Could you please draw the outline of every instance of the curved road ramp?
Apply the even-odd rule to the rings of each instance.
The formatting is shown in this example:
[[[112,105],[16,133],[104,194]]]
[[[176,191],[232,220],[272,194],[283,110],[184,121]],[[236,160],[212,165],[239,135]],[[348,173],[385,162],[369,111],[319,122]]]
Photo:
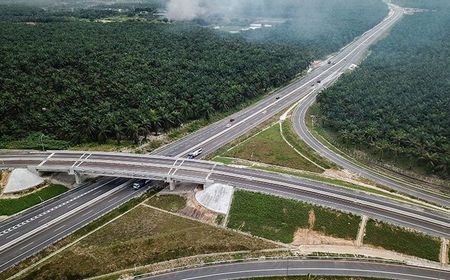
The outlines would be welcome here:
[[[268,260],[214,265],[171,272],[155,276],[142,276],[138,279],[157,280],[183,280],[206,279],[211,280],[242,279],[255,277],[288,276],[312,275],[329,276],[364,277],[372,277],[384,279],[420,280],[431,279],[450,279],[450,271],[440,270],[389,263],[380,263],[368,261],[344,260],[286,260]]]

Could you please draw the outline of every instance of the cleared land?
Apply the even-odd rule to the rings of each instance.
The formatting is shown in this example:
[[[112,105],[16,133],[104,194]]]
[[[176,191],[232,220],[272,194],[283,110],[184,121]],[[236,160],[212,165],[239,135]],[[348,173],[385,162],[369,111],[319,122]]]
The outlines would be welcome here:
[[[183,197],[176,195],[164,195],[160,196],[155,196],[149,199],[146,203],[146,204],[168,211],[172,212],[176,212],[186,207],[186,199]]]
[[[309,229],[334,237],[348,239],[352,240],[356,238],[361,218],[358,216],[338,212],[298,201],[258,193],[254,193],[242,191],[237,191],[234,195],[234,199],[230,210],[228,227],[251,233],[251,234],[286,243],[293,243],[295,232],[300,228]]]
[[[67,191],[68,189],[67,187],[60,185],[50,185],[41,190],[19,198],[9,199],[0,199],[0,215],[5,215],[9,216],[19,212],[23,210],[38,204],[44,201],[52,198]]]
[[[146,264],[150,264],[173,259],[200,254],[246,250],[253,250],[276,247],[272,244],[258,239],[245,236],[226,230],[210,226],[143,206],[139,206],[122,217],[82,240],[74,246],[67,249],[51,259],[41,267],[26,275],[23,279],[79,279],[103,274]]]
[[[439,261],[440,245],[440,240],[425,234],[412,231],[385,223],[373,220],[368,220],[366,227],[366,234],[364,239],[364,243],[382,247],[386,249],[435,261]]]
[[[222,156],[239,158],[259,162],[287,167],[297,169],[320,173],[322,170],[297,153],[282,139],[280,132],[280,126],[277,124],[270,127],[262,132],[251,137],[224,153]]]

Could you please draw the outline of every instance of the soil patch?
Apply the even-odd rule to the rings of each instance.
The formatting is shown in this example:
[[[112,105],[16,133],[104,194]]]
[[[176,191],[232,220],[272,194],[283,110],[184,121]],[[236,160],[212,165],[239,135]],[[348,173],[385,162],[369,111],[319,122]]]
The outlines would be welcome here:
[[[320,233],[316,231],[309,229],[299,228],[294,234],[294,238],[291,244],[296,246],[305,245],[320,245],[324,244],[331,245],[354,245],[354,241],[344,239],[327,236]]]

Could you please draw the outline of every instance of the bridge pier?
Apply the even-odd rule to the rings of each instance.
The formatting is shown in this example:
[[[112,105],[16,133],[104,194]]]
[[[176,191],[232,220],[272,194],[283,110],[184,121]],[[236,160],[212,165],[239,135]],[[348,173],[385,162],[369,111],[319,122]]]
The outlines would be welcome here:
[[[78,173],[74,172],[75,179],[76,183],[76,185],[78,185],[82,184],[82,175]]]
[[[169,189],[170,191],[174,191],[176,187],[177,183],[176,181],[172,179],[173,180],[169,180]]]
[[[204,189],[206,189],[210,187],[210,186],[214,184],[214,181],[210,180],[208,180],[202,185],[204,185]]]

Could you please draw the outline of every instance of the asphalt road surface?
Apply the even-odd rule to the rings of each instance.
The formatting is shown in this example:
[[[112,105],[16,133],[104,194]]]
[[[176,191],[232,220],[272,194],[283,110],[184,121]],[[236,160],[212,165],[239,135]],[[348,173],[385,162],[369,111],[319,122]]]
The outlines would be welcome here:
[[[307,201],[320,205],[359,214],[413,228],[435,235],[450,238],[450,216],[449,211],[433,209],[433,210],[393,200],[385,197],[377,196],[345,188],[341,188],[323,183],[311,181],[302,178],[258,170],[232,167],[212,162],[196,160],[180,159],[159,156],[111,153],[90,153],[61,151],[57,152],[39,153],[39,157],[31,153],[29,159],[25,154],[17,155],[0,155],[0,168],[5,168],[13,166],[28,166],[32,165],[36,168],[47,171],[57,170],[66,172],[70,170],[84,174],[119,177],[138,178],[153,178],[165,181],[168,177],[185,182],[206,182],[210,180],[248,190],[262,192]]]
[[[183,270],[155,276],[142,276],[137,279],[154,280],[193,280],[206,279],[211,280],[242,279],[256,277],[287,276],[311,275],[330,276],[375,277],[385,279],[420,280],[441,279],[450,279],[450,271],[439,270],[417,267],[395,264],[357,261],[343,260],[273,260],[269,261],[261,261],[214,265],[191,269]]]
[[[439,213],[390,201],[361,194],[318,183],[313,183],[297,178],[260,172],[248,174],[249,170],[221,170],[222,166],[211,166],[207,163],[174,159],[151,159],[150,165],[154,166],[153,171],[173,173],[198,178],[208,176],[215,181],[229,183],[238,187],[257,190],[317,202],[337,208],[357,211],[419,228],[441,236],[450,237],[447,214]],[[2,235],[0,245],[0,271],[5,269],[30,256],[87,224],[110,210],[147,190],[149,186],[136,191],[132,190],[130,181],[123,179],[114,179],[101,187],[103,180],[112,180],[105,178],[95,184],[82,187],[55,200],[41,205],[16,217],[0,223]],[[326,63],[290,85],[258,103],[246,109],[159,150],[155,154],[177,157],[184,157],[192,150],[202,147],[207,155],[249,131],[278,113],[339,77],[342,65],[360,57],[371,44],[402,17],[403,11],[399,8],[392,6],[392,13],[381,23],[344,48],[332,58],[333,63]],[[30,165],[40,165],[52,168],[60,167],[67,172],[68,168],[101,171],[109,170],[121,176],[121,172],[129,172],[124,177],[149,171],[145,157],[138,159],[134,156],[85,155],[66,166],[68,156],[60,154],[48,161],[43,161],[42,157],[49,157],[48,153],[30,155],[12,155],[16,160],[0,161],[0,167],[20,167]],[[180,164],[180,170],[173,167]],[[338,194],[332,192],[343,192]],[[110,176],[114,174],[104,174]]]
[[[312,136],[306,128],[304,121],[307,108],[313,103],[318,92],[329,86],[352,67],[359,63],[367,52],[368,48],[378,40],[397,22],[404,16],[404,9],[394,5],[390,5],[391,12],[381,23],[365,33],[325,62],[305,76],[254,105],[235,114],[225,119],[208,126],[180,140],[156,150],[151,154],[175,157],[186,157],[188,153],[199,148],[203,148],[203,153],[199,158],[206,156],[250,131],[267,120],[298,102],[302,101],[296,111],[295,118],[295,130],[305,142],[322,155],[341,166],[362,176],[404,194],[410,195],[437,205],[450,207],[450,198],[442,194],[436,193],[420,187],[412,185],[404,181],[390,178],[358,166],[329,150]]]
[[[59,240],[67,236],[100,217],[129,200],[140,195],[149,189],[150,185],[145,186],[138,190],[134,190],[131,185],[136,180],[124,178],[99,178],[95,183],[87,183],[52,200],[41,204],[37,207],[30,209],[0,223],[0,272],[33,255]]]
[[[341,73],[342,68],[358,62],[365,53],[370,45],[377,40],[399,20],[403,17],[403,9],[396,6],[391,6],[391,13],[379,24],[356,39],[329,59],[330,63],[326,61],[321,65],[303,77],[293,82],[286,87],[279,90],[263,100],[223,120],[219,121],[175,142],[161,148],[153,152],[153,154],[175,157],[185,157],[190,152],[198,148],[203,148],[204,151],[203,156],[212,152],[241,136],[257,126],[301,100],[313,92],[319,90],[332,81],[336,80]],[[231,128],[226,126],[231,124]]]

